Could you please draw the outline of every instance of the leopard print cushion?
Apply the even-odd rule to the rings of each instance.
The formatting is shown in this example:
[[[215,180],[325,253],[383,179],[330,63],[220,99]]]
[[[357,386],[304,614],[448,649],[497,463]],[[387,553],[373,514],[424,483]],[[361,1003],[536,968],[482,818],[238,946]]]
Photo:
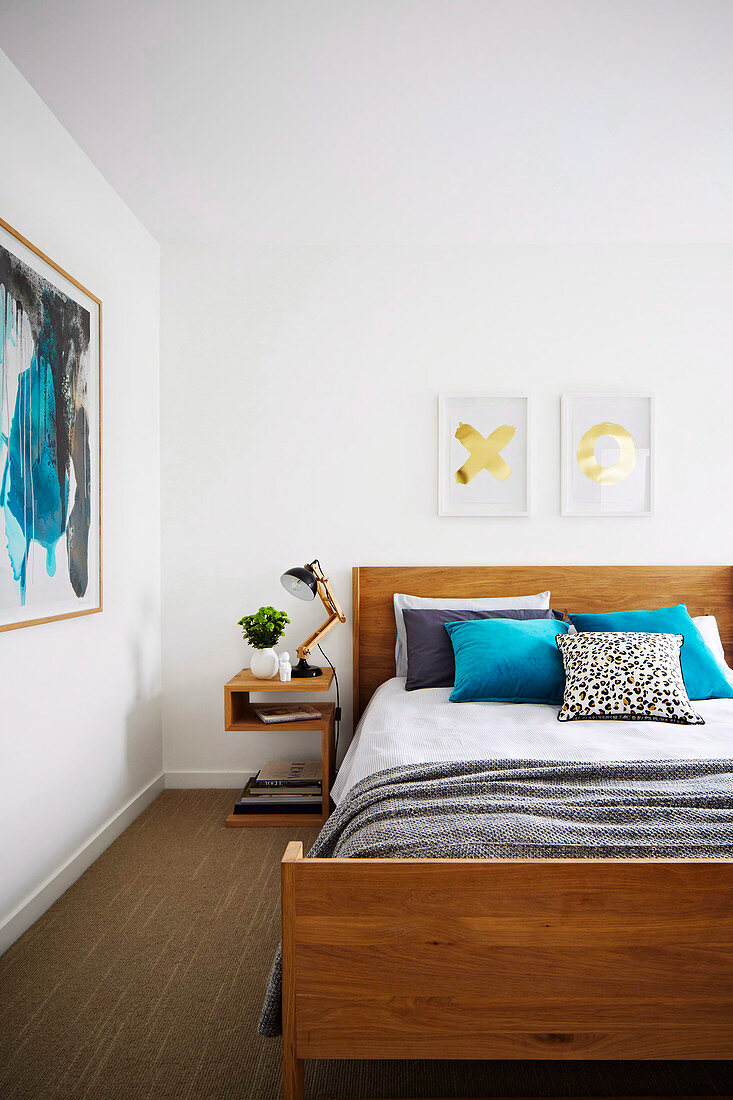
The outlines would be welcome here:
[[[704,719],[692,709],[681,671],[680,650],[684,640],[683,635],[624,632],[583,632],[556,636],[556,643],[562,656],[566,678],[564,697],[558,716],[560,722],[584,719],[649,720],[685,724],[704,724]]]

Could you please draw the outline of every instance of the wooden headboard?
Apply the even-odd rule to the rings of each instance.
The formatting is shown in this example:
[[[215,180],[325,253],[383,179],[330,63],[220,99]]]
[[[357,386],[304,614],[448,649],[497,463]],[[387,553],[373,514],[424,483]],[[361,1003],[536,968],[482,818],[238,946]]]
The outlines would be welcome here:
[[[358,719],[378,686],[395,675],[395,625],[392,594],[396,591],[424,597],[453,597],[458,598],[524,595],[551,589],[551,607],[574,613],[657,607],[686,603],[691,615],[715,614],[728,660],[733,654],[733,566],[576,566],[418,567],[353,567],[354,687],[354,721]]]

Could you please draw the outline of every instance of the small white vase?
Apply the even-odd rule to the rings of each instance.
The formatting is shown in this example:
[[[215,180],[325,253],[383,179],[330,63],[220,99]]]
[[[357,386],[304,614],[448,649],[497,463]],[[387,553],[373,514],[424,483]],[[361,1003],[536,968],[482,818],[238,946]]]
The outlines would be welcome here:
[[[255,649],[252,655],[250,669],[253,676],[260,679],[271,679],[278,673],[279,661],[278,656],[274,648]]]

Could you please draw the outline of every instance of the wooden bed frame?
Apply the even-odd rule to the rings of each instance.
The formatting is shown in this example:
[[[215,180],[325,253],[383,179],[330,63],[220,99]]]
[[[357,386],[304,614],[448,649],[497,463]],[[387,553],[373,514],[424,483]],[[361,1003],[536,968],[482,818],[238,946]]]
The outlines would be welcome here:
[[[290,842],[282,862],[283,1017],[284,1100],[304,1100],[304,1059],[733,1059],[733,860],[463,860],[303,859],[302,843]],[[586,612],[687,603],[691,614],[716,614],[727,655],[733,653],[733,567],[370,567],[354,569],[354,712],[356,720],[379,685],[394,674],[393,592],[454,597],[521,595],[551,589],[553,608]]]

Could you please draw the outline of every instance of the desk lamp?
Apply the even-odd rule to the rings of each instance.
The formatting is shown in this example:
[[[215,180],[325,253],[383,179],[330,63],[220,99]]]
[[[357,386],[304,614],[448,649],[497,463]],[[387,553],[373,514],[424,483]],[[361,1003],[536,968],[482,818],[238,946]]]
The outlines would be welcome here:
[[[292,669],[292,678],[314,677],[322,674],[322,668],[310,665],[307,660],[310,653],[338,623],[345,623],[346,619],[332,591],[318,559],[302,567],[291,568],[282,574],[281,583],[290,594],[305,601],[313,600],[318,594],[328,614],[328,619],[297,648],[298,663]]]

